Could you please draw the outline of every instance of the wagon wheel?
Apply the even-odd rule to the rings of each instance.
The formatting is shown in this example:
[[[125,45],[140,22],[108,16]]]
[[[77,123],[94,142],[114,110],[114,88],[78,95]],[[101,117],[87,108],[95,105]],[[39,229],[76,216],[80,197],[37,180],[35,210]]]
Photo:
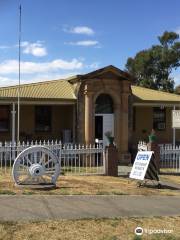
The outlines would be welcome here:
[[[60,167],[57,156],[52,153],[49,149],[43,146],[32,146],[22,151],[17,157],[14,162],[12,172],[13,177],[14,181],[17,185],[21,185],[42,184],[55,184],[58,177],[60,173]]]

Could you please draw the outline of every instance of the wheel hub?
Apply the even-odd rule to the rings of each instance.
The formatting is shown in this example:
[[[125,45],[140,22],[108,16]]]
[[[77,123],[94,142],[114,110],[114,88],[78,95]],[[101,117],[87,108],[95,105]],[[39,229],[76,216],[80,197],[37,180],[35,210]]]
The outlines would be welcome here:
[[[43,165],[41,165],[37,163],[38,164],[32,164],[30,168],[29,167],[29,171],[32,177],[38,177],[43,175],[44,173],[44,168],[41,166]]]

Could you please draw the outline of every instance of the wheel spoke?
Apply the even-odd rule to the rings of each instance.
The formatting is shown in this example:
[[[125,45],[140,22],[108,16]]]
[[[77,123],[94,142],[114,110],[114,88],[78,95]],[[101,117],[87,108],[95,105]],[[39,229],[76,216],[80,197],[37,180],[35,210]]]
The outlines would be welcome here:
[[[19,167],[23,167],[24,168],[29,169],[29,167],[27,165],[19,164]]]
[[[28,158],[28,156],[23,157],[26,159],[28,165],[29,163],[30,167],[32,164],[31,160]]]
[[[45,162],[45,158],[46,154],[44,153],[43,153],[40,159],[40,160],[39,164],[44,165],[43,163]]]
[[[53,162],[53,160],[51,159],[49,160],[47,160],[49,161],[45,163],[44,166],[45,166]]]

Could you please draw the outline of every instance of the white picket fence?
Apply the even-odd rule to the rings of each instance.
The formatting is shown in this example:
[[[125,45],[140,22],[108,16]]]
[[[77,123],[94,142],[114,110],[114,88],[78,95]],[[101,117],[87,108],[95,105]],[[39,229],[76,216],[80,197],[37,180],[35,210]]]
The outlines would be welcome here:
[[[102,144],[90,145],[78,144],[74,144],[70,143],[68,144],[63,144],[59,141],[33,141],[31,142],[22,142],[17,144],[13,144],[10,142],[0,143],[0,169],[1,173],[7,172],[11,172],[14,161],[18,154],[28,147],[36,145],[48,147],[56,156],[57,154],[61,167],[61,174],[72,175],[72,174],[79,175],[84,175],[105,174],[105,158],[104,149]]]
[[[178,173],[180,173],[180,146],[174,146],[171,144],[159,144],[160,150],[160,168],[161,172]],[[147,149],[147,143],[145,142],[139,142],[138,145],[138,150],[141,151],[146,151]]]
[[[164,171],[166,168],[167,172],[173,172],[180,173],[180,146],[174,146],[170,144],[161,144],[160,147],[160,155],[161,167]]]

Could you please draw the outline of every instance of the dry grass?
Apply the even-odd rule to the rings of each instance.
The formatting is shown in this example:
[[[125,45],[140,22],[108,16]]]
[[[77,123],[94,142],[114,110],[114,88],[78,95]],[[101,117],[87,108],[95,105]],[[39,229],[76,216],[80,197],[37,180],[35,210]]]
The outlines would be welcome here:
[[[162,175],[160,176],[163,182],[164,181],[168,181],[173,183],[178,184],[180,185],[180,175]]]
[[[68,195],[87,194],[87,195],[91,194],[96,195],[108,194],[108,195],[112,194],[117,195],[172,195],[180,195],[180,191],[165,189],[150,188],[146,187],[140,188],[137,185],[137,181],[132,180],[127,178],[119,177],[97,176],[60,176],[57,182],[57,188],[50,190],[36,190],[26,189],[15,187],[13,182],[9,173],[5,174],[0,174],[0,194],[47,194]],[[180,176],[161,176],[162,180],[166,180],[166,182],[169,178],[172,182],[179,182]]]
[[[0,240],[136,240],[140,239],[155,240],[161,240],[168,239],[166,240],[180,239],[180,217],[160,217],[158,218],[127,218],[115,219],[81,220],[64,220],[58,221],[36,222],[29,222],[25,223],[17,222],[6,222],[0,223]],[[172,234],[143,234],[143,238],[139,238],[134,234],[134,230],[138,225],[145,229],[160,229],[173,230]]]

